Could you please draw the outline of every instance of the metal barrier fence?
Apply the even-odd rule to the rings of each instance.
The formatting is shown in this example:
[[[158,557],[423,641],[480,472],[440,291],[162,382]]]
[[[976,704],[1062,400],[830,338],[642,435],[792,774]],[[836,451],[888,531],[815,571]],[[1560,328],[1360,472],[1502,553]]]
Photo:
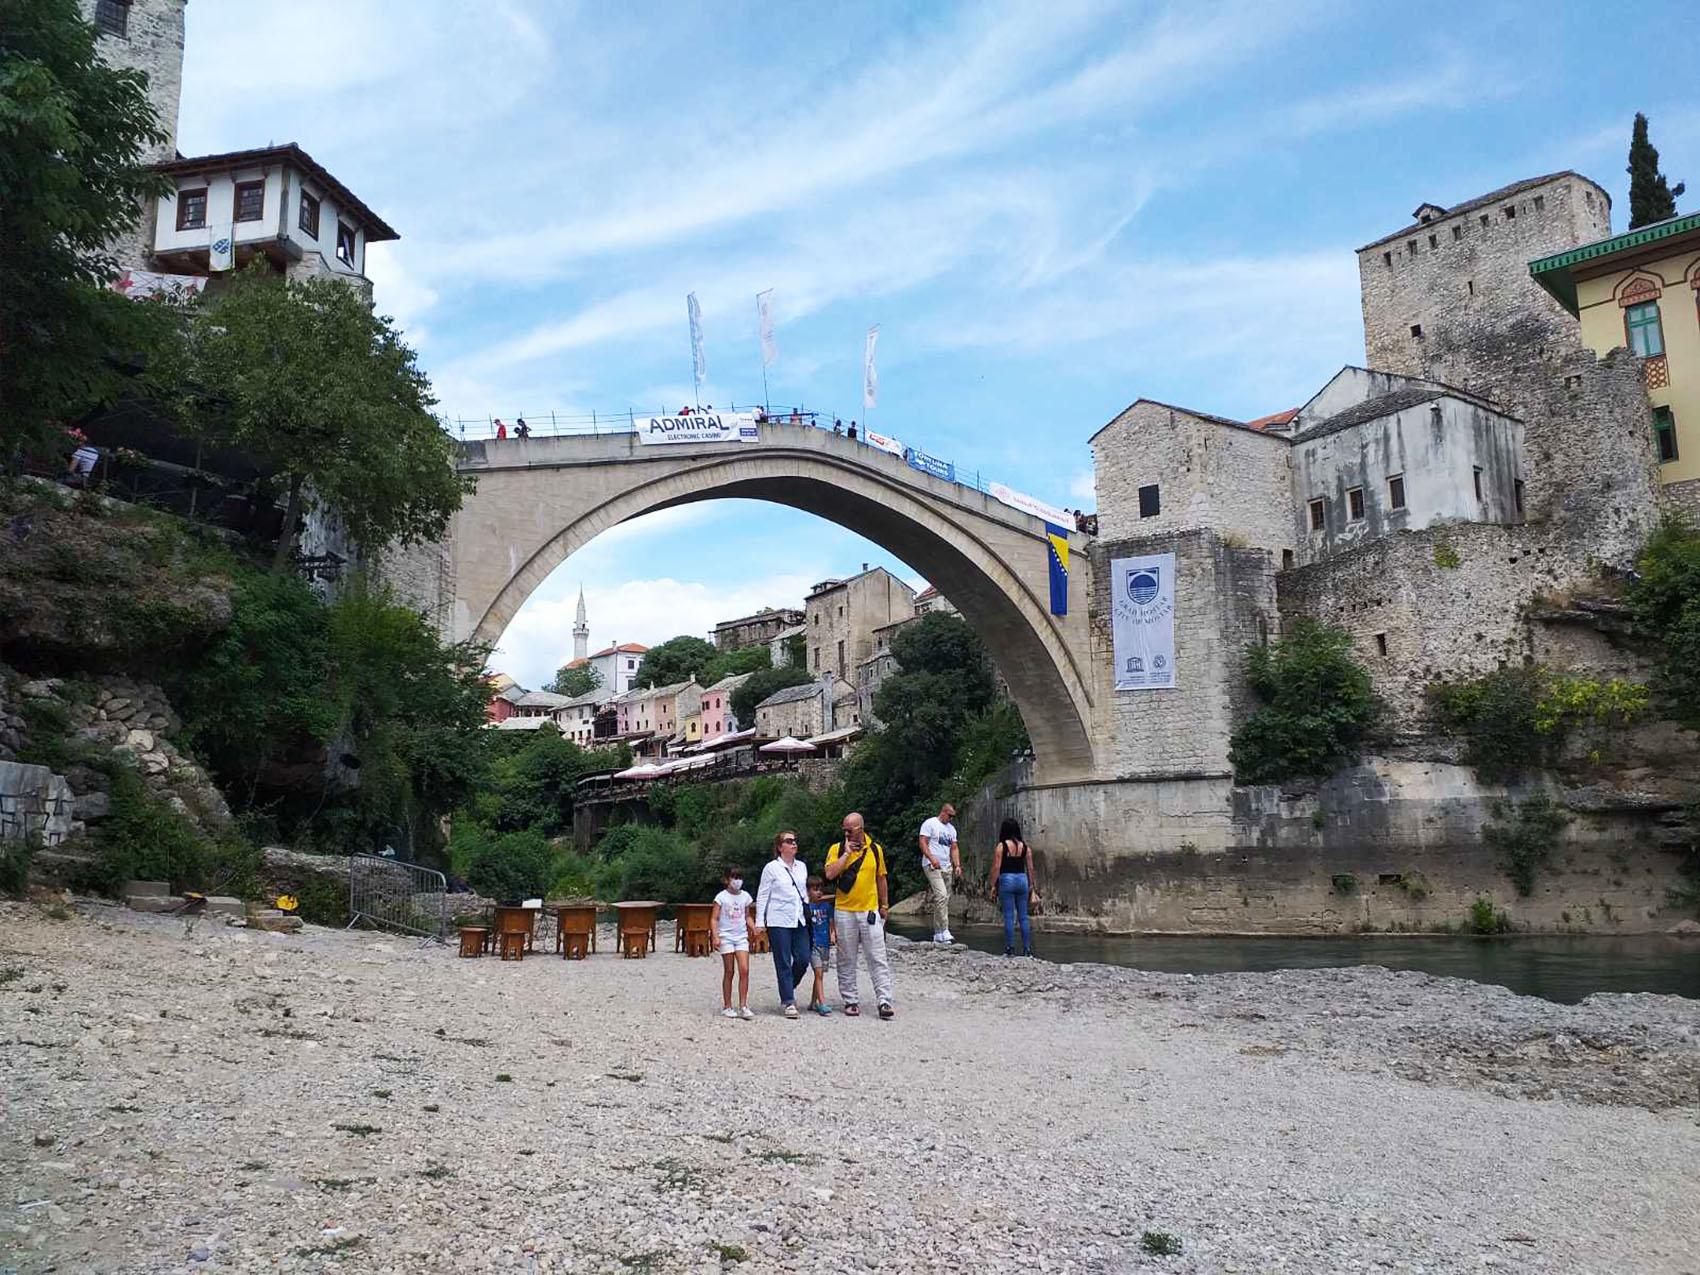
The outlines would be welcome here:
[[[361,922],[442,940],[449,928],[448,888],[443,872],[374,855],[354,854],[350,856],[349,927]]]

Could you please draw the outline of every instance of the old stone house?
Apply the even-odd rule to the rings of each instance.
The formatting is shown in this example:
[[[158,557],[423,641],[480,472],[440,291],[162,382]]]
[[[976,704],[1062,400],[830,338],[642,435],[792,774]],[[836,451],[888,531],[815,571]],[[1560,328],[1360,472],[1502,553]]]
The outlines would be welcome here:
[[[760,737],[779,738],[788,735],[805,740],[851,722],[838,723],[835,719],[835,706],[855,702],[855,692],[848,682],[829,673],[811,682],[778,691],[756,705],[754,726]]]
[[[795,608],[766,608],[753,614],[718,623],[713,630],[713,640],[717,648],[722,651],[767,644],[784,631],[796,628],[804,622],[804,612]]]
[[[883,568],[866,568],[861,573],[846,580],[828,580],[816,585],[805,600],[805,631],[808,671],[817,676],[828,672],[845,681],[853,677],[858,664],[874,655],[874,630],[914,615],[914,590]]]

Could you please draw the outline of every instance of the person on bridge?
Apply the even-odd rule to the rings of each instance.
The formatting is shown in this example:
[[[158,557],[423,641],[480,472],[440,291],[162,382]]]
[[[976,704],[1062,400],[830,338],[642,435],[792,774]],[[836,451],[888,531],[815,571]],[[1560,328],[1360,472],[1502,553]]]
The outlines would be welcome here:
[[[504,440],[508,437],[506,424],[500,418],[496,418],[495,423],[495,438],[498,440]]]
[[[842,423],[841,419],[835,418],[833,432],[837,435],[842,435],[843,431]]]
[[[515,432],[517,437],[521,439],[529,438],[530,428],[522,416],[517,419]]]
[[[882,1020],[894,1017],[892,975],[886,949],[884,926],[889,910],[887,869],[883,847],[865,835],[863,816],[852,811],[842,820],[842,840],[829,848],[823,874],[835,884],[836,970],[844,1015],[851,1017],[859,1016],[857,959],[865,951]]]
[[[774,858],[763,868],[756,898],[756,920],[758,931],[767,930],[784,1016],[794,1020],[800,1016],[795,1001],[796,990],[810,971],[810,935],[806,909],[808,872],[805,864],[797,859],[798,845],[795,831],[777,833],[774,844]]]
[[[949,906],[952,881],[962,877],[957,831],[952,822],[956,812],[952,803],[945,802],[935,817],[927,818],[920,827],[919,842],[922,869],[927,882],[934,926],[933,941],[938,944],[947,944],[955,942],[949,928]]]
[[[856,421],[852,420],[849,426],[847,435],[850,440],[855,441],[858,437],[858,426]]]

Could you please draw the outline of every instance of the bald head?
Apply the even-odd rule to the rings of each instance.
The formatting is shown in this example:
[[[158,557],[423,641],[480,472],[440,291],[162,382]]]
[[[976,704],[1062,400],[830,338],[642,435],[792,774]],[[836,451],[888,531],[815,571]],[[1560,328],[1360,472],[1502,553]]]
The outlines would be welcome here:
[[[862,816],[856,812],[851,812],[844,817],[841,827],[847,842],[854,844],[859,843],[863,838],[864,821]]]

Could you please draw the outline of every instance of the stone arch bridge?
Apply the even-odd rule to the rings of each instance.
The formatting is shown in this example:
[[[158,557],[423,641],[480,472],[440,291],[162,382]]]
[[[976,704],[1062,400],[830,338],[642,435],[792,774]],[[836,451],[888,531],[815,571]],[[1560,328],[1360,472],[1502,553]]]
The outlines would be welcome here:
[[[1091,573],[1083,553],[1071,566],[1069,616],[1049,614],[1048,546],[1042,521],[966,486],[917,471],[898,457],[821,429],[764,422],[759,441],[644,446],[635,433],[553,436],[464,443],[461,469],[478,480],[453,522],[439,581],[451,636],[494,643],[531,593],[565,560],[606,529],[655,510],[726,496],[765,500],[816,514],[879,544],[937,585],[982,636],[1023,715],[1032,740],[1040,777],[1052,783],[1094,774],[1095,704],[1103,698],[1091,658],[1088,620]]]

